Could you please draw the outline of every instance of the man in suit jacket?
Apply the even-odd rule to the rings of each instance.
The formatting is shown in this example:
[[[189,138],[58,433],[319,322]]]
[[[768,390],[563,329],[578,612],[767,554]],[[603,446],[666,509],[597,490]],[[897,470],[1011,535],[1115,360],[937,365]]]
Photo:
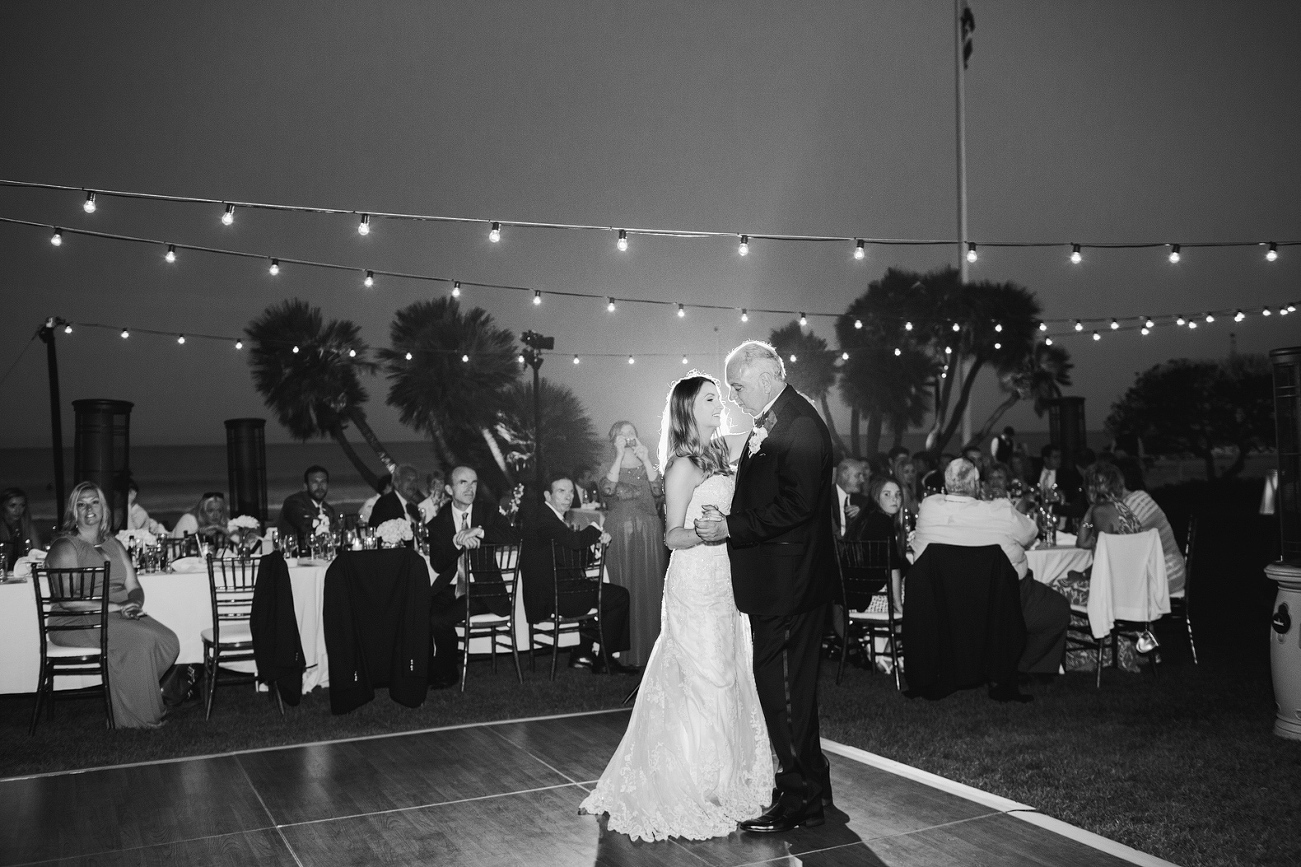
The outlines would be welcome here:
[[[314,534],[314,527],[318,518],[322,518],[333,528],[339,527],[337,510],[325,501],[329,488],[329,472],[323,467],[314,464],[304,471],[304,490],[291,495],[285,500],[276,527],[281,538],[292,536],[296,538],[299,546],[305,545]]]
[[[521,560],[526,617],[531,624],[546,620],[554,615],[556,588],[552,544],[576,551],[600,542],[609,542],[609,535],[593,523],[580,531],[570,528],[563,519],[572,503],[575,488],[571,479],[562,476],[553,479],[543,494],[544,503],[526,518]],[[599,673],[605,670],[603,661],[594,655],[594,643],[602,640],[607,656],[611,656],[610,672],[631,674],[639,670],[613,659],[611,655],[630,649],[630,639],[628,626],[630,598],[626,588],[606,582],[601,589],[601,619],[603,636],[586,629],[580,635],[580,641],[571,651],[569,664],[571,668],[585,667]],[[589,592],[569,596],[565,601],[571,610],[562,610],[561,615],[576,615],[591,609],[597,602],[597,590],[594,586]]]
[[[841,460],[836,469],[836,482],[835,487],[836,507],[833,511],[833,524],[836,535],[842,538],[855,538],[862,517],[864,517],[869,503],[866,493],[867,482],[869,471],[866,462],[848,457]]]
[[[456,625],[465,621],[467,615],[489,613],[505,615],[510,614],[508,601],[490,597],[488,601],[470,596],[470,605],[466,600],[466,588],[460,580],[462,572],[460,568],[464,552],[485,545],[509,544],[519,541],[514,529],[496,505],[477,501],[478,478],[474,469],[459,465],[451,472],[446,489],[451,498],[428,524],[430,565],[436,577],[431,588],[430,620],[434,656],[430,659],[429,678],[431,688],[443,688],[455,684],[459,678],[459,658]],[[476,574],[476,588],[485,583],[486,576]]]
[[[406,518],[416,525],[423,524],[418,505],[424,497],[419,488],[419,472],[412,466],[403,463],[394,469],[392,483],[394,489],[379,497],[372,510],[368,524],[372,527],[376,527],[388,520]]]
[[[716,508],[696,523],[697,533],[707,541],[727,540],[737,609],[750,615],[753,635],[755,680],[770,737],[779,762],[774,804],[759,817],[741,822],[741,829],[754,832],[786,832],[802,825],[821,825],[825,806],[831,803],[829,768],[820,748],[817,697],[820,641],[836,588],[837,567],[833,535],[833,515],[836,505],[832,475],[832,447],[828,429],[811,404],[786,384],[782,360],[770,345],[750,340],[729,354],[725,374],[735,402],[755,418],[757,427],[748,440],[740,458],[730,515],[723,520]]]

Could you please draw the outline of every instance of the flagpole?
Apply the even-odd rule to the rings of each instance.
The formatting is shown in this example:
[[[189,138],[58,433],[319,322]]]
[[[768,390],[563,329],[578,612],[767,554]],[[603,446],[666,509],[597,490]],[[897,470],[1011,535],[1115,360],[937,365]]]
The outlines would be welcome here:
[[[969,281],[969,270],[966,254],[969,240],[968,227],[966,177],[965,94],[965,76],[964,35],[962,31],[962,22],[965,0],[954,0],[953,22],[955,39],[956,144],[957,160],[957,217],[960,242],[958,250],[960,279],[964,285]],[[972,431],[970,401],[963,408],[961,431],[962,447],[966,446],[970,441]],[[955,387],[959,395],[969,371],[960,356],[955,372]]]

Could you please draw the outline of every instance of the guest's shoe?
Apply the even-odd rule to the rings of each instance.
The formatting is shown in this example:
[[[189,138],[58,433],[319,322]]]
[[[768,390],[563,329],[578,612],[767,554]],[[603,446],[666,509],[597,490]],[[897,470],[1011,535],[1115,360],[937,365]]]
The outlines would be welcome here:
[[[612,658],[609,661],[608,667],[602,658],[598,657],[594,661],[591,667],[594,674],[609,674],[632,675],[639,674],[641,670],[638,666],[625,665]]]
[[[584,654],[571,654],[568,663],[568,667],[572,669],[585,668],[583,669],[594,669],[595,661],[592,656]]]
[[[753,833],[785,833],[800,827],[814,827],[823,825],[825,821],[824,808],[819,798],[811,802],[792,809],[786,809],[779,803],[755,819],[746,820],[739,823],[741,830]]]

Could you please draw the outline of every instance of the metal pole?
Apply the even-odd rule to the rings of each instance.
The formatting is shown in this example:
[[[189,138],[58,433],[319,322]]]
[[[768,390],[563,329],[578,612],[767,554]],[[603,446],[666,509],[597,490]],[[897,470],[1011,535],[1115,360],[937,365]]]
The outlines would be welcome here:
[[[954,12],[953,21],[955,40],[956,138],[957,162],[957,214],[960,243],[958,252],[959,260],[960,280],[965,285],[969,279],[969,269],[966,255],[969,240],[968,225],[966,179],[965,92],[965,67],[963,53],[962,15],[965,0],[954,0]],[[969,443],[972,431],[970,404],[970,400],[963,408],[962,425],[962,447]],[[960,394],[969,371],[960,353],[955,369],[955,392]]]
[[[57,318],[51,316],[38,331],[39,338],[47,344],[47,365],[50,401],[56,508],[58,525],[62,525],[64,514],[65,485],[59,381],[54,333],[56,325],[61,324]]]
[[[542,465],[542,434],[540,408],[540,384],[539,373],[541,358],[539,353],[536,363],[532,364],[533,372],[533,396],[535,423],[535,449],[534,454],[535,470],[534,474],[536,490],[540,492],[543,490]]]

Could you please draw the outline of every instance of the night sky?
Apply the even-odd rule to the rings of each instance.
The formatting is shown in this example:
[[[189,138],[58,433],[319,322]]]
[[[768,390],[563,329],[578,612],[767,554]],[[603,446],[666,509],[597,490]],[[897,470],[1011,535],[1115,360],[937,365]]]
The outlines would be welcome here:
[[[952,3],[565,2],[527,3],[245,4],[0,3],[1,178],[171,195],[493,219],[756,233],[913,238],[957,237]],[[974,2],[976,44],[966,79],[970,237],[977,240],[1064,242],[1054,249],[982,249],[971,279],[1014,280],[1037,292],[1048,317],[1136,316],[1301,301],[1301,246],[1267,264],[1262,248],[1190,249],[1172,266],[1162,250],[1087,250],[1082,266],[1068,264],[1069,243],[1301,241],[1301,5],[1294,2]],[[252,387],[245,357],[228,342],[174,341],[179,332],[236,336],[268,303],[295,296],[358,323],[371,346],[387,345],[393,311],[446,288],[392,278],[362,289],[364,268],[622,297],[838,313],[889,266],[923,270],[958,261],[956,247],[878,247],[855,263],[851,245],[754,242],[743,260],[734,241],[634,237],[630,251],[617,253],[612,234],[513,228],[492,245],[483,226],[378,221],[363,239],[353,217],[240,211],[233,226],[220,225],[220,206],[148,203],[101,196],[96,214],[82,212],[82,193],[0,188],[0,217],[42,222],[43,229],[0,224],[0,375],[48,315],[115,327],[58,336],[67,443],[71,444],[71,401],[85,396],[133,400],[133,443],[222,442],[226,417],[269,416]],[[602,301],[549,298],[535,309],[528,294],[483,289],[464,295],[514,332],[532,328],[557,340],[542,373],[576,389],[602,433],[615,418],[630,417],[651,440],[669,380],[683,372],[680,356],[717,372],[719,353],[790,320],[737,314],[624,305],[611,317]],[[1301,315],[1181,328],[1066,340],[1091,429],[1141,369],[1174,357],[1224,357],[1234,332],[1240,352],[1301,344]],[[6,447],[49,443],[44,346],[34,341],[0,387]],[[167,265],[162,248],[72,236],[58,249],[49,244],[50,224],[350,265],[354,273],[287,267],[271,278],[263,261],[190,253]],[[381,439],[416,439],[384,402],[387,382],[373,379],[368,413]],[[972,412],[977,426],[999,400],[987,374]],[[1022,430],[1047,426],[1021,407],[1005,418]],[[831,318],[813,316],[811,329],[834,342]],[[174,335],[118,337],[123,326]],[[626,364],[627,352],[674,354]],[[271,422],[270,441],[289,438]]]

